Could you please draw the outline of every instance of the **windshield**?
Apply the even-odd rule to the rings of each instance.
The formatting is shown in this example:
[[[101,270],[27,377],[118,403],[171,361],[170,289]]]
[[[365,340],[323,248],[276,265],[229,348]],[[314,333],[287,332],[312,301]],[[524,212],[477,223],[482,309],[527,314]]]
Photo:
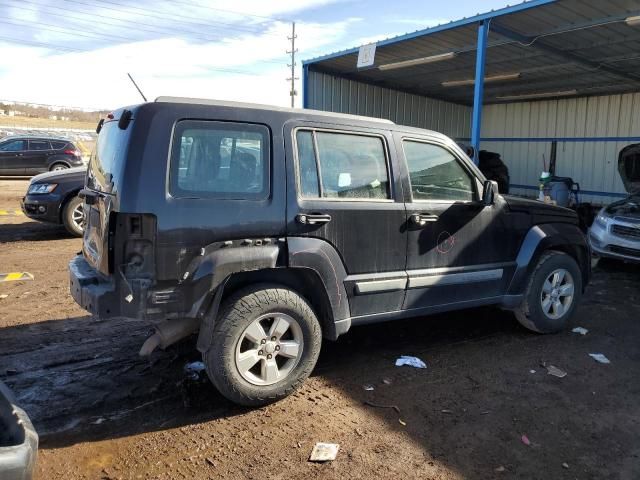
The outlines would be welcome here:
[[[131,126],[125,130],[118,128],[118,121],[105,122],[98,136],[97,143],[89,164],[87,180],[87,187],[99,191],[107,193],[112,193],[114,185],[121,178],[125,163],[129,136],[131,130]]]

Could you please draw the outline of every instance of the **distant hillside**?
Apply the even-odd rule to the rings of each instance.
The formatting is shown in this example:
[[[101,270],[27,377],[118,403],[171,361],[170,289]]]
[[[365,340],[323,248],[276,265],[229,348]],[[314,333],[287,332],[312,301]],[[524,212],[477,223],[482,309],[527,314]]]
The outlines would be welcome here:
[[[68,128],[93,129],[101,117],[102,118],[109,112],[103,111],[86,111],[81,109],[58,106],[44,105],[39,104],[11,102],[0,102],[0,126],[29,127]]]

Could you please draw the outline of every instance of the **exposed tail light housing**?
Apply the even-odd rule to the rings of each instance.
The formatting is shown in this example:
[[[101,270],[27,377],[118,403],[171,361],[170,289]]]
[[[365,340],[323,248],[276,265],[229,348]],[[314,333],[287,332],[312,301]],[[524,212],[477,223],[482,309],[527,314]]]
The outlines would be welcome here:
[[[77,157],[81,157],[81,153],[79,150],[75,149],[65,149],[64,152],[64,154],[72,155]]]

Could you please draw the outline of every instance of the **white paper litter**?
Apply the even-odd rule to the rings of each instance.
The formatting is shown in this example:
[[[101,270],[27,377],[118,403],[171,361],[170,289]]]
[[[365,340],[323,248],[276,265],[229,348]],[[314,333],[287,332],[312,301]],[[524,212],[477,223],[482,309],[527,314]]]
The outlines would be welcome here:
[[[416,357],[408,356],[404,355],[399,358],[395,361],[395,366],[410,366],[415,368],[426,369],[427,367],[426,363],[420,359]]]
[[[588,330],[582,327],[575,327],[572,331],[573,333],[577,333],[583,335],[583,336],[587,334],[588,332]]]
[[[339,450],[339,444],[320,443],[316,443],[312,451],[310,456],[309,461],[316,462],[323,462],[335,460],[336,457]]]
[[[552,365],[548,365],[546,368],[549,375],[555,376],[559,378],[564,378],[568,373]]]
[[[599,353],[590,353],[588,355],[598,362],[604,364],[609,364],[611,363],[609,359],[603,354]]]

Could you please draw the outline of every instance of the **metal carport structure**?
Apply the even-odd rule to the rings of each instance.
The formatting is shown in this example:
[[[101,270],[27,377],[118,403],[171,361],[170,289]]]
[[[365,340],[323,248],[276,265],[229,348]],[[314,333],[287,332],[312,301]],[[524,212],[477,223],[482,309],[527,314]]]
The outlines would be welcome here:
[[[532,0],[528,2],[377,42],[373,66],[357,68],[358,47],[303,61],[303,107],[391,118],[397,122],[441,130],[459,140],[471,141],[478,151],[481,143],[504,152],[525,148],[532,158],[536,157],[537,167],[527,166],[528,177],[541,170],[541,155],[550,156],[549,145],[558,142],[565,152],[587,148],[596,167],[598,150],[640,141],[640,93],[640,57],[640,0]],[[593,189],[586,192],[592,196],[611,199],[624,195],[616,173],[591,168]],[[587,168],[579,163],[580,151],[573,151],[564,173],[575,177]],[[521,179],[515,186],[531,190],[531,186]],[[597,176],[606,176],[603,186],[598,186]]]

